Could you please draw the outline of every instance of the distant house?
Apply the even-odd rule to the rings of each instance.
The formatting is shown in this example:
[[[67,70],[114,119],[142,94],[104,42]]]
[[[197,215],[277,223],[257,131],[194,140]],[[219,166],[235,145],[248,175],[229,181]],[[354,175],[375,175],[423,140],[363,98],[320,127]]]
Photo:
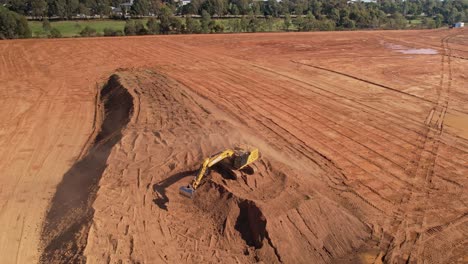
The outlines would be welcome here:
[[[348,0],[347,3],[350,4],[348,3],[361,2],[365,2],[370,3],[374,2],[374,3],[378,1],[376,0]]]
[[[130,0],[130,1],[126,3],[122,3],[120,4],[121,12],[124,16],[127,16],[129,11],[130,11],[133,4],[134,0]]]
[[[464,22],[456,22],[458,23],[454,23],[454,27],[457,28],[463,28],[464,26]]]
[[[111,13],[116,16],[121,16],[123,15],[122,10],[122,8],[120,7],[111,7]]]
[[[191,3],[191,0],[180,0],[179,4],[182,6],[184,6]]]

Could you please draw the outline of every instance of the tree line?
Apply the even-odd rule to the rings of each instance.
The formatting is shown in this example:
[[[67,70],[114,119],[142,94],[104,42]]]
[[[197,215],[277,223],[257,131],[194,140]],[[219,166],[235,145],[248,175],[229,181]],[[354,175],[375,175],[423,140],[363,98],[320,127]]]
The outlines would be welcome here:
[[[468,0],[378,0],[374,2],[368,2],[341,0],[268,0],[264,1],[252,0],[193,0],[184,6],[177,0],[134,0],[130,10],[122,10],[131,14],[134,18],[150,16],[148,23],[131,20],[127,22],[123,31],[109,29],[105,30],[104,35],[132,35],[155,34],[194,33],[213,33],[225,31],[225,25],[211,18],[229,17],[229,32],[246,32],[271,31],[276,20],[282,20],[282,30],[308,31],[320,30],[380,28],[399,29],[406,28],[410,20],[421,17],[421,28],[434,28],[460,21],[468,20]],[[26,21],[15,13],[43,19],[45,24],[43,29],[51,36],[61,36],[57,29],[51,28],[46,18],[51,17],[63,19],[75,18],[78,14],[89,15],[111,16],[111,5],[115,7],[128,0],[0,0],[0,4],[7,6],[0,13],[0,26],[2,38],[23,37],[30,35]],[[89,27],[82,30],[81,36],[92,36],[97,35],[96,31]],[[13,27],[19,28],[15,34],[11,33]],[[180,14],[186,18],[179,18]]]
[[[262,16],[283,17],[287,15],[304,16],[310,13],[318,20],[327,19],[335,23],[335,26],[350,26],[354,23],[358,28],[369,27],[378,27],[388,15],[417,16],[423,13],[430,18],[434,18],[440,13],[444,23],[452,23],[468,19],[468,0],[378,0],[374,2],[367,2],[343,0],[253,0],[193,0],[188,4],[182,6],[178,0],[134,0],[134,4],[128,12],[134,16],[159,16],[168,7],[173,14],[186,15],[202,15],[203,10],[213,17],[236,16],[244,16],[251,15]],[[18,13],[39,18],[46,17],[58,17],[62,19],[70,19],[79,14],[84,15],[90,15],[111,16],[111,6],[117,7],[121,4],[130,0],[0,0],[4,2],[9,9]]]

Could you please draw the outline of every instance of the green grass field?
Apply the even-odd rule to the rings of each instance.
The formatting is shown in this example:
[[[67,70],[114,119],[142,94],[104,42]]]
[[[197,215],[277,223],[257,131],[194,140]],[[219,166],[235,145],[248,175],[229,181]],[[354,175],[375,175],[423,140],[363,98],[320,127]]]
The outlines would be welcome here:
[[[416,19],[412,20],[409,20],[409,24],[414,25],[418,25],[422,23],[422,20],[420,19]]]
[[[88,20],[90,21],[82,20],[78,20],[76,21],[64,21],[50,22],[51,26],[58,29],[61,33],[63,37],[73,37],[78,36],[82,29],[88,26],[94,28],[98,33],[103,34],[104,28],[111,28],[117,30],[124,30],[125,21],[119,20]],[[29,26],[32,32],[34,37],[47,37],[46,32],[43,30],[41,21],[29,21]]]

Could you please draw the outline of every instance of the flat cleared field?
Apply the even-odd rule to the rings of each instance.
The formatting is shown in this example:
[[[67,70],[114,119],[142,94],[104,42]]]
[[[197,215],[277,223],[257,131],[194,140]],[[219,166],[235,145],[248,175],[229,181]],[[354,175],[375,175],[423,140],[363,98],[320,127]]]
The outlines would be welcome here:
[[[468,256],[468,30],[435,30],[431,31],[396,31],[201,35],[76,39],[0,41],[0,263],[69,263],[74,262],[105,263],[390,263],[467,263]],[[251,175],[244,174],[235,181],[212,170],[192,201],[178,193],[178,187],[188,184],[204,158],[236,144],[247,144],[259,147],[262,156],[254,165],[256,172]]]

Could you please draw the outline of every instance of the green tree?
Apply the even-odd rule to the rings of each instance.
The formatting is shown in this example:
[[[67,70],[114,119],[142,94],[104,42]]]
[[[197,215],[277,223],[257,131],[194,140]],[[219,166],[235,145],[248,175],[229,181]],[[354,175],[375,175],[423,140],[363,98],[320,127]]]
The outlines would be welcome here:
[[[131,7],[131,13],[134,15],[140,16],[144,16],[149,14],[150,6],[148,0],[134,0],[133,4]]]
[[[335,30],[336,23],[333,21],[326,19],[318,21],[317,22],[315,25],[315,28],[321,31],[331,31]]]
[[[292,23],[291,21],[291,17],[289,13],[286,13],[284,19],[284,29],[285,31],[289,31],[289,29]]]
[[[298,28],[298,29],[300,32],[303,27],[304,21],[304,20],[302,15],[298,15],[296,18],[296,19],[293,20],[294,25]]]
[[[421,22],[422,26],[425,28],[431,29],[436,28],[436,24],[434,20],[431,18],[424,17]]]
[[[318,18],[322,13],[322,8],[323,10],[322,3],[320,1],[316,0],[312,0],[310,3],[310,9],[314,15],[314,16]]]
[[[31,0],[31,15],[36,18],[41,17],[41,18],[47,15],[47,2],[44,0]]]
[[[116,30],[112,28],[106,27],[106,29],[105,27],[103,31],[104,35],[105,36],[116,36],[118,35],[117,30]]]
[[[230,31],[233,32],[240,32],[242,31],[241,24],[241,20],[236,18],[237,19],[229,19],[228,22],[228,26]]]
[[[171,23],[170,19],[173,15],[172,11],[169,7],[165,6],[160,9],[159,19],[160,21],[160,32],[163,34],[169,34],[171,29]]]
[[[48,5],[48,15],[51,16],[57,16],[61,18],[66,18],[66,4],[67,4],[65,0],[49,0]]]
[[[50,34],[47,36],[50,38],[61,38],[62,36],[61,32],[56,28],[55,27],[50,30]]]
[[[272,16],[277,17],[279,16],[280,8],[280,7],[277,0],[268,0],[264,5],[264,12],[263,12],[265,16]]]
[[[194,14],[199,14],[201,9],[202,3],[205,1],[203,0],[191,0],[192,9],[194,10]]]
[[[66,3],[65,8],[65,12],[64,16],[69,19],[72,19],[73,16],[77,14],[79,6],[79,1],[77,0],[67,0]]]
[[[402,29],[406,28],[407,24],[408,24],[406,19],[403,16],[403,15],[398,12],[396,12],[389,21],[389,28],[394,29]]]
[[[249,0],[236,0],[235,3],[238,7],[241,15],[247,15],[251,8],[251,1]]]
[[[180,18],[173,16],[171,16],[169,20],[170,22],[170,26],[171,32],[178,34],[184,31],[184,26],[181,21]]]
[[[30,10],[29,8],[30,6],[30,1],[26,0],[10,0],[5,3],[8,4],[8,8],[12,11],[21,15],[27,15]],[[4,6],[2,4],[0,1],[0,6]]]
[[[228,1],[226,0],[207,0],[213,2],[214,15],[215,14],[219,16],[223,16],[227,11],[228,5]]]
[[[346,17],[344,18],[343,18],[342,22],[342,26],[345,28],[353,29],[357,26],[356,25],[355,21],[350,19],[351,18]]]
[[[262,15],[261,14],[261,3],[256,1],[255,0],[252,4],[251,2],[251,12],[253,12],[253,15],[258,16]],[[249,13],[250,15],[250,10]]]
[[[152,17],[148,19],[147,26],[148,30],[148,34],[159,34],[160,32],[160,26],[159,22],[154,18]]]
[[[109,15],[111,10],[110,7],[110,1],[108,0],[89,0],[90,2],[89,6],[87,7],[90,7],[93,14],[99,15],[102,16],[100,17]]]
[[[242,16],[242,17],[240,21],[240,26],[241,32],[245,32],[248,31],[249,23],[249,21],[246,16]]]
[[[279,10],[280,10],[279,14],[289,14],[293,11],[292,4],[290,0],[282,0],[284,1],[280,1],[279,6]]]
[[[128,20],[125,25],[124,27],[124,31],[125,35],[129,36],[136,35],[136,31],[135,22],[132,20]]]
[[[221,24],[215,22],[213,28],[212,26],[212,31],[216,33],[220,33],[224,32],[224,26]]]
[[[313,12],[309,11],[305,19],[300,26],[300,30],[303,31],[310,31],[314,30],[314,29],[317,25],[316,26],[316,21],[315,16],[311,13]]]
[[[136,21],[135,24],[135,31],[137,35],[146,35],[148,32],[144,25],[143,25],[142,21]]]
[[[340,11],[336,8],[332,8],[328,16],[328,18],[336,23],[339,23],[340,19]]]
[[[46,18],[44,18],[42,22],[42,27],[44,31],[49,32],[51,29],[51,25],[48,19]]]
[[[239,9],[237,5],[233,4],[231,4],[230,13],[235,16],[238,16],[240,12],[239,13]]]
[[[91,37],[96,36],[96,32],[97,33],[95,29],[89,26],[86,26],[80,33],[81,36],[84,37]]]
[[[0,6],[0,39],[26,38],[32,37],[31,29],[30,31],[26,18],[14,12],[9,10],[2,6]]]
[[[79,3],[77,11],[78,14],[86,15],[90,15],[90,9],[83,3]]]
[[[256,15],[255,16],[254,12],[250,12],[249,17],[249,21],[247,29],[248,32],[255,32],[259,31],[260,27],[260,22]]]
[[[274,18],[271,16],[267,16],[265,20],[266,28],[267,31],[272,32],[274,28]]]
[[[201,24],[199,20],[194,19],[190,16],[187,16],[185,20],[186,30],[187,33],[201,33]]]
[[[161,0],[149,0],[149,12],[153,14],[154,15],[159,15],[160,13],[160,11],[163,5]]]
[[[201,27],[202,33],[208,33],[210,30],[209,25],[211,21],[211,17],[209,13],[205,10],[202,10]]]
[[[442,14],[437,14],[435,20],[435,26],[438,28],[442,26],[443,24],[443,22],[444,18]]]

